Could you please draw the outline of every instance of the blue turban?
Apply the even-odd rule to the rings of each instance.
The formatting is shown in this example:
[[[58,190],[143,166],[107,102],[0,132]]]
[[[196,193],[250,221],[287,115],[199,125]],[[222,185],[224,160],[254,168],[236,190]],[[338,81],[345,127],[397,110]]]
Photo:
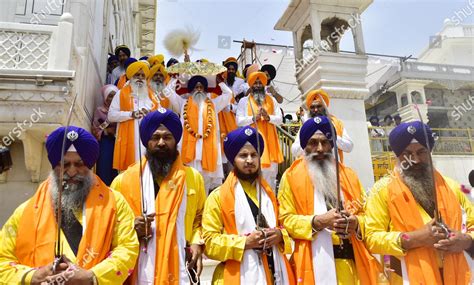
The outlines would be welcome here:
[[[137,62],[137,59],[132,57],[128,58],[125,62],[124,65],[125,71],[128,67],[128,66],[135,62]]]
[[[254,146],[255,149],[258,150],[257,145],[257,130],[249,126],[245,126],[237,129],[229,133],[224,140],[224,152],[228,160],[234,165],[234,160],[238,153],[247,142]],[[260,147],[260,155],[262,155],[264,150],[264,141],[262,136],[259,132],[258,136]]]
[[[319,131],[329,139],[332,147],[334,147],[332,138],[332,134],[331,130],[332,124],[326,116],[316,116],[316,117],[308,119],[303,125],[300,130],[300,136],[299,134],[300,141],[300,145],[304,150],[310,138],[318,131]],[[336,132],[333,128],[335,134]]]
[[[205,90],[207,91],[208,86],[208,82],[206,78],[198,75],[199,76],[194,76],[188,81],[187,88],[189,92],[192,92],[196,86],[199,81],[202,85],[203,85]]]
[[[140,137],[143,145],[147,146],[150,139],[155,131],[159,128],[161,124],[165,126],[173,135],[177,144],[180,140],[182,135],[183,130],[181,122],[179,118],[173,111],[161,107],[156,111],[150,112],[145,116],[141,122],[139,127],[140,133]]]
[[[108,64],[110,64],[114,61],[118,61],[118,57],[114,55],[110,55],[108,59]]]
[[[422,123],[419,121],[411,121],[413,122],[402,123],[393,129],[390,133],[389,138],[389,142],[392,149],[396,156],[399,156],[411,142],[415,139],[419,143],[425,147],[427,147],[427,142],[426,142]],[[435,143],[432,131],[428,125],[424,124],[427,133],[429,146],[430,150],[432,150]]]
[[[92,168],[98,159],[99,153],[99,145],[95,137],[83,128],[72,126],[68,126],[65,144],[65,154],[72,144],[87,167]],[[62,143],[66,127],[60,127],[47,136],[46,147],[48,155],[48,158],[53,168],[60,164],[61,158]]]

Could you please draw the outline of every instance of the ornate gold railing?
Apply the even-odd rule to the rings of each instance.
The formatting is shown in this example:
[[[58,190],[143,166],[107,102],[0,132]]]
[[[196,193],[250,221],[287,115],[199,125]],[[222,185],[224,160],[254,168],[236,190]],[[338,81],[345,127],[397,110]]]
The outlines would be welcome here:
[[[291,147],[295,139],[295,136],[298,130],[300,125],[297,126],[296,132],[294,132],[293,126],[284,125],[282,126],[277,126],[277,130],[280,146],[282,150],[284,161],[279,164],[278,174],[279,172],[280,177],[287,168],[290,167],[294,159],[291,151]]]

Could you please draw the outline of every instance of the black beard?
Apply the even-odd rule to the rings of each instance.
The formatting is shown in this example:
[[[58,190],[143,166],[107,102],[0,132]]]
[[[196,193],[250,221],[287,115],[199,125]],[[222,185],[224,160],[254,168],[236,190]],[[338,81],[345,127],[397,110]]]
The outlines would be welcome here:
[[[265,94],[265,87],[263,86],[261,87],[252,87],[252,90],[254,94]]]
[[[258,178],[259,174],[259,172],[257,171],[254,173],[249,174],[245,173],[242,172],[235,167],[234,166],[233,172],[234,170],[234,173],[237,177],[240,180],[252,182],[256,180]]]
[[[235,81],[236,75],[235,73],[228,73],[227,76],[227,85],[232,87]]]
[[[324,110],[321,112],[320,112],[317,110],[310,110],[309,115],[312,119],[313,118],[317,116],[327,116],[326,110]]]
[[[151,171],[154,178],[161,177],[166,177],[169,173],[178,155],[176,147],[173,150],[167,149],[162,150],[154,149],[153,150],[147,149],[146,153],[146,157]]]

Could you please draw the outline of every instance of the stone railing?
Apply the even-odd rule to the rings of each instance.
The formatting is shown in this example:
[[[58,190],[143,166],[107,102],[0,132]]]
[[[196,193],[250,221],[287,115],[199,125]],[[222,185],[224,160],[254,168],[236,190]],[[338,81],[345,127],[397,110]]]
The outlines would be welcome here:
[[[53,70],[57,71],[62,70],[69,70],[71,60],[73,36],[73,17],[69,14],[64,14],[57,26],[35,25],[6,22],[0,22],[0,72],[3,73],[8,70]]]
[[[436,64],[416,62],[403,62],[401,65],[401,72],[407,73],[413,76],[420,75],[416,77],[419,77],[434,79],[450,77],[453,79],[465,80],[467,81],[474,80],[474,67],[466,66],[448,65],[440,64]]]

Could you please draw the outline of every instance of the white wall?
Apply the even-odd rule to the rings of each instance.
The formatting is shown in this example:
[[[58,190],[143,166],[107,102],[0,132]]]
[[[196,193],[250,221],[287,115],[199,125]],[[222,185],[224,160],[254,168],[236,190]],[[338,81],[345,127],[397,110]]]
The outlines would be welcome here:
[[[470,171],[474,169],[474,156],[464,156],[448,155],[450,156],[442,155],[433,155],[433,161],[437,170],[444,175],[449,177],[462,184],[469,185],[468,175]]]

